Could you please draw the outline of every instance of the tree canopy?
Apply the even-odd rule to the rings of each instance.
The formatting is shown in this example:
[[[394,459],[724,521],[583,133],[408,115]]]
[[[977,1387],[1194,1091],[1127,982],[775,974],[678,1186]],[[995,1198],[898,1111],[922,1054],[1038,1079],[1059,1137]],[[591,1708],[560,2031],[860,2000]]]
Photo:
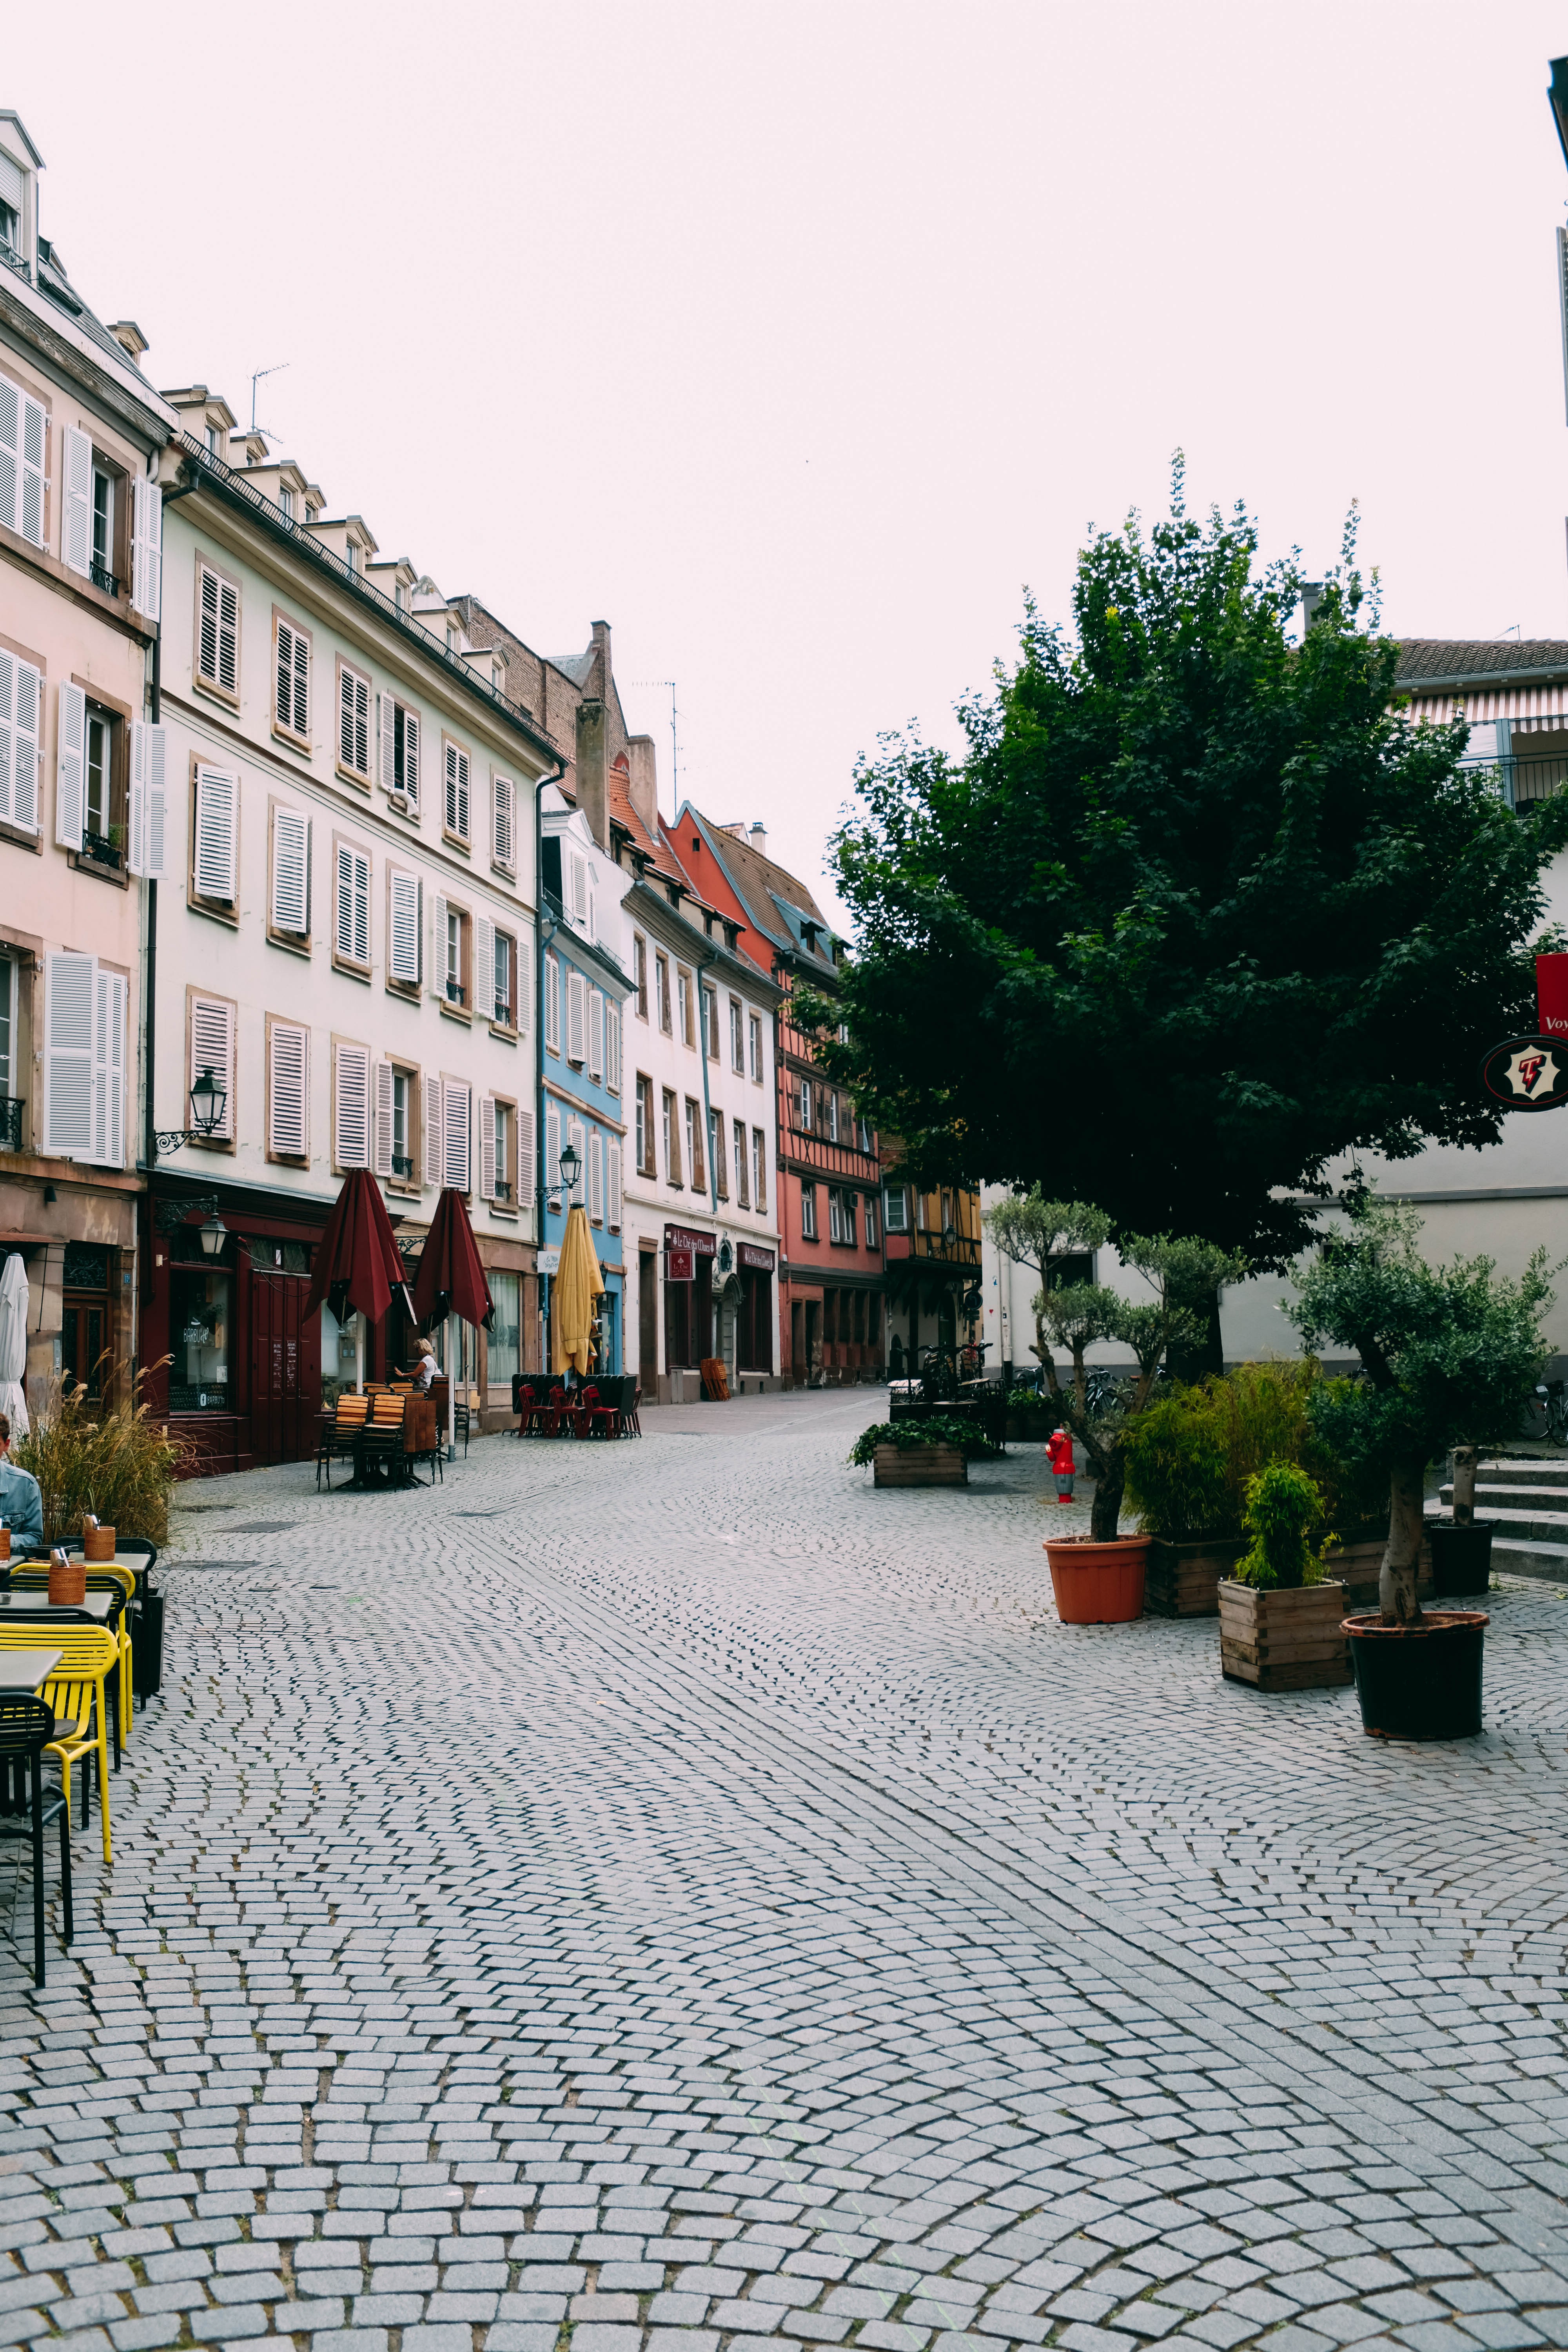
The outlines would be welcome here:
[[[1260,568],[1256,525],[1243,509],[1200,523],[1184,510],[1179,460],[1168,520],[1098,534],[1078,561],[1070,637],[1026,605],[1017,664],[962,707],[963,758],[893,736],[857,772],[858,805],[834,837],[833,863],[859,940],[822,1058],[928,1182],[989,1180],[1100,1202],[1116,1233],[1195,1233],[1262,1265],[1283,1266],[1303,1244],[1335,1160],[1359,1150],[1408,1158],[1427,1139],[1474,1146],[1496,1139],[1501,1115],[1479,1092],[1476,1065],[1499,1037],[1535,1025],[1532,955],[1544,909],[1543,865],[1568,839],[1568,794],[1516,816],[1489,772],[1461,768],[1467,727],[1415,727],[1395,705],[1396,644],[1377,633],[1376,600],[1354,568],[1353,535],[1300,644],[1289,635],[1302,584],[1294,561]]]

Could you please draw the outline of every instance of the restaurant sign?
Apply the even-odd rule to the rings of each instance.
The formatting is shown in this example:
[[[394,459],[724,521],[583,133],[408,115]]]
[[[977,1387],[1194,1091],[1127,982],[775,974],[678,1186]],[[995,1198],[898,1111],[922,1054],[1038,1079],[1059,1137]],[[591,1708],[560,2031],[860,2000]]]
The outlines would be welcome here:
[[[667,1250],[684,1249],[694,1256],[711,1257],[716,1255],[716,1237],[712,1234],[685,1229],[667,1223],[665,1229],[665,1243]]]
[[[692,1251],[685,1245],[672,1245],[666,1248],[665,1279],[678,1283],[690,1283],[694,1281],[694,1258]]]
[[[773,1252],[742,1241],[738,1246],[739,1263],[743,1266],[772,1272],[773,1268],[774,1261]]]

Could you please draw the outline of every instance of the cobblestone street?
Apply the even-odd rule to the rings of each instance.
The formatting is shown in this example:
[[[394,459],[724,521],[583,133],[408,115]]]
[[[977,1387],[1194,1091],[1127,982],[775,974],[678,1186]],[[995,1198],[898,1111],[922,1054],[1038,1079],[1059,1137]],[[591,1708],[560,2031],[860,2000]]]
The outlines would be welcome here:
[[[1568,1605],[1547,1585],[1493,1594],[1483,1738],[1430,1749],[1367,1741],[1349,1690],[1265,1698],[1221,1681],[1214,1620],[1074,1630],[1057,1623],[1040,1538],[1058,1514],[1040,1447],[973,1469],[968,1492],[877,1492],[843,1457],[882,1397],[865,1390],[646,1414],[641,1444],[477,1443],[433,1493],[318,1496],[307,1465],[184,1489],[163,1570],[171,1612],[163,1696],[140,1715],[112,1796],[115,1864],[101,1869],[96,1824],[76,1839],[78,1941],[34,1993],[26,1877],[0,1954],[4,2033],[0,2339],[119,2352],[287,2336],[318,2352],[697,2352],[851,2342],[883,2352],[1268,2343],[1273,2352],[1397,2343],[1425,2352],[1568,2344],[1568,2092],[1563,1824]]]

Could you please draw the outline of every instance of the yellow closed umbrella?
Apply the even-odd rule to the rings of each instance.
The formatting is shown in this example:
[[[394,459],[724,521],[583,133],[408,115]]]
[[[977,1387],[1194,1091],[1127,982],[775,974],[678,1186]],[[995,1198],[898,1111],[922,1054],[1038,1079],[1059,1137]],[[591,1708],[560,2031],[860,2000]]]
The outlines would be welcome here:
[[[582,1376],[588,1370],[595,1302],[604,1290],[603,1281],[584,1206],[574,1204],[570,1210],[562,1244],[552,1304],[552,1372],[560,1373],[571,1366]]]

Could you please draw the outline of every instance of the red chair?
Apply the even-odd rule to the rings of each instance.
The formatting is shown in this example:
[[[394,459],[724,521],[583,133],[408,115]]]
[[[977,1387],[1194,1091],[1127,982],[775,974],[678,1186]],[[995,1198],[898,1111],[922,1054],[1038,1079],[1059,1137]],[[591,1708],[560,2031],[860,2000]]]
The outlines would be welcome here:
[[[566,1406],[565,1392],[559,1383],[551,1389],[548,1404],[539,1410],[539,1434],[554,1437],[561,1433],[563,1415]]]
[[[544,1407],[537,1398],[531,1384],[524,1384],[519,1391],[518,1407],[519,1417],[517,1433],[519,1436],[536,1433],[544,1413]]]
[[[574,1402],[568,1410],[574,1434],[580,1438],[586,1438],[591,1433],[594,1415],[600,1403],[597,1386],[591,1384],[577,1391]]]

